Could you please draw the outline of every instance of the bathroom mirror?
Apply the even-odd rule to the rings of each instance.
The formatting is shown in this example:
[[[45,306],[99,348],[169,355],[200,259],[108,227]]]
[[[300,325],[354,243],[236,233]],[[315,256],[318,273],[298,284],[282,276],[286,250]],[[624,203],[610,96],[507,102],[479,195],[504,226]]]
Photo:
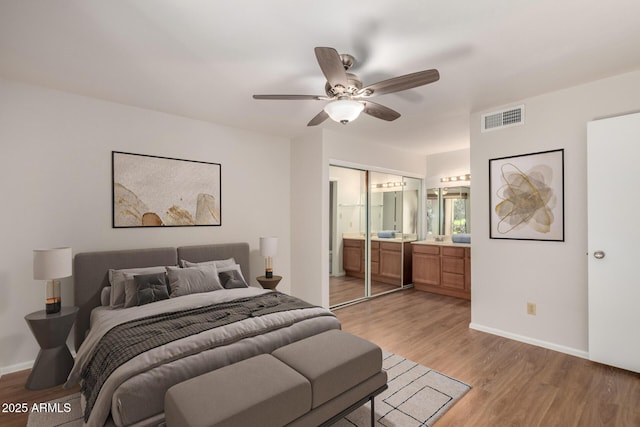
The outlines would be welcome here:
[[[433,188],[427,189],[426,216],[427,237],[432,236],[460,234],[463,233],[471,233],[470,222],[470,186],[458,186],[456,187]]]

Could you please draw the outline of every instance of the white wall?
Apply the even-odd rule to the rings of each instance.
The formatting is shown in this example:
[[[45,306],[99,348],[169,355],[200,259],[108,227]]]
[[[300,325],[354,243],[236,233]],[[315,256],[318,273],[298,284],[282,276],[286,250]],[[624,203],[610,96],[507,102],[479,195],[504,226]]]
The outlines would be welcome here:
[[[290,142],[209,123],[11,82],[0,79],[0,182],[3,204],[0,222],[2,243],[0,253],[0,372],[29,367],[37,353],[38,347],[23,318],[26,314],[44,308],[44,284],[32,279],[32,249],[69,245],[73,252],[245,241],[251,245],[251,281],[263,271],[264,263],[258,252],[258,238],[264,234],[280,237],[279,253],[274,260],[274,271],[284,277],[278,288],[287,293],[290,289]],[[222,167],[222,226],[138,229],[111,229],[111,150],[221,163]],[[63,305],[73,305],[72,280],[63,280]]]
[[[452,182],[444,183],[440,182],[441,178],[445,177],[465,175],[470,173],[470,148],[458,150],[428,155],[426,160],[427,176],[425,180],[425,188],[439,188],[463,185],[468,185],[469,183]]]
[[[328,288],[328,278],[324,280],[324,272],[328,270],[328,253],[325,257],[322,251],[324,241],[328,252],[328,209],[329,204],[328,197],[328,171],[323,167],[324,151],[321,129],[315,129],[304,137],[293,141],[291,145],[291,249],[292,293],[301,298],[314,304],[328,307],[329,302],[328,293],[323,291]],[[322,211],[326,215],[319,215]],[[321,196],[326,193],[326,197]]]
[[[587,202],[586,161],[586,123],[591,120],[640,110],[640,71],[638,71],[515,102],[509,105],[526,104],[525,125],[484,133],[480,132],[480,115],[484,112],[498,110],[501,106],[473,114],[471,118],[471,170],[473,189],[471,193],[473,238],[472,261],[472,327],[516,339],[584,357],[588,349],[587,274]],[[544,242],[489,239],[488,161],[493,158],[555,149],[564,148],[565,160],[564,170],[565,242]],[[537,316],[526,315],[526,302],[537,303]]]

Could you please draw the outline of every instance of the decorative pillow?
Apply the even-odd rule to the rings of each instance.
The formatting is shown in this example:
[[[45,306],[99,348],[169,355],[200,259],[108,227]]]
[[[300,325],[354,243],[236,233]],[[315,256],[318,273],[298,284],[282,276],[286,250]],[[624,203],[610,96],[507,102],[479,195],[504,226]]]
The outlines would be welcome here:
[[[111,291],[111,286],[107,286],[102,289],[101,294],[101,305],[107,307],[111,306],[110,305]]]
[[[193,267],[205,265],[215,265],[219,269],[225,267],[233,266],[236,262],[234,258],[233,257],[223,260],[218,260],[208,261],[197,263],[192,262],[185,260],[180,260],[180,267]]]
[[[225,289],[240,288],[245,288],[249,286],[244,278],[242,274],[241,269],[239,263],[234,265],[217,269],[219,278],[222,285]]]
[[[136,305],[143,305],[166,299],[169,299],[167,287],[166,273],[161,273],[142,275],[137,275],[133,277],[136,285]]]
[[[170,296],[171,298],[195,293],[208,292],[223,289],[218,277],[218,273],[215,265],[201,265],[203,266],[181,268],[179,267],[166,267],[169,284],[171,291]]]
[[[112,287],[111,294],[110,304],[112,308],[120,307],[124,305],[125,301],[125,282],[127,279],[124,273],[129,273],[130,275],[141,274],[148,274],[164,272],[165,270],[165,266],[155,266],[153,267],[122,269],[118,270],[112,269],[109,270],[109,281]],[[133,280],[132,276],[129,280]]]
[[[153,273],[140,275],[136,274],[129,273],[125,273],[125,297],[124,308],[134,307],[141,304],[138,303],[138,290],[139,286],[137,277],[141,276],[145,277],[149,276],[149,281],[153,278],[162,276],[162,282],[165,286],[165,293],[169,294],[169,289],[167,284],[166,273],[166,268],[164,271],[157,273]]]

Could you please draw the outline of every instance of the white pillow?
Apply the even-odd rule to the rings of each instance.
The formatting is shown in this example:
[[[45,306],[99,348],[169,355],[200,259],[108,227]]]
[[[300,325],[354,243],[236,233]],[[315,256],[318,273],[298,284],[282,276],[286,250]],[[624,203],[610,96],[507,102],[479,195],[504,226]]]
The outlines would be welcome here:
[[[215,260],[196,263],[185,260],[180,260],[180,267],[192,267],[204,265],[215,265],[218,269],[220,268],[232,266],[236,263],[235,259],[233,257],[223,260]]]
[[[166,267],[167,274],[171,291],[170,296],[172,298],[195,293],[208,292],[223,289],[223,287],[220,283],[215,265],[202,265],[195,267],[188,267],[184,268],[176,267]]]
[[[115,270],[116,269],[109,269],[109,281],[111,284],[111,293],[110,304],[112,308],[121,307],[125,304],[125,281],[128,280],[134,281],[132,277],[127,279],[126,274],[132,275],[139,274],[148,274],[164,272],[165,270],[165,266],[155,266],[153,267],[135,268]]]

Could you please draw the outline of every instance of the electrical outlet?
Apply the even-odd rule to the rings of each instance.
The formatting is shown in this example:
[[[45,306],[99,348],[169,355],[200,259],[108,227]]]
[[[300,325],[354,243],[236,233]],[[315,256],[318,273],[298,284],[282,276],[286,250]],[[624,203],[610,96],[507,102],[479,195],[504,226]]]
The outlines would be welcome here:
[[[527,305],[527,314],[532,315],[536,315],[536,304],[534,303],[528,302]]]

